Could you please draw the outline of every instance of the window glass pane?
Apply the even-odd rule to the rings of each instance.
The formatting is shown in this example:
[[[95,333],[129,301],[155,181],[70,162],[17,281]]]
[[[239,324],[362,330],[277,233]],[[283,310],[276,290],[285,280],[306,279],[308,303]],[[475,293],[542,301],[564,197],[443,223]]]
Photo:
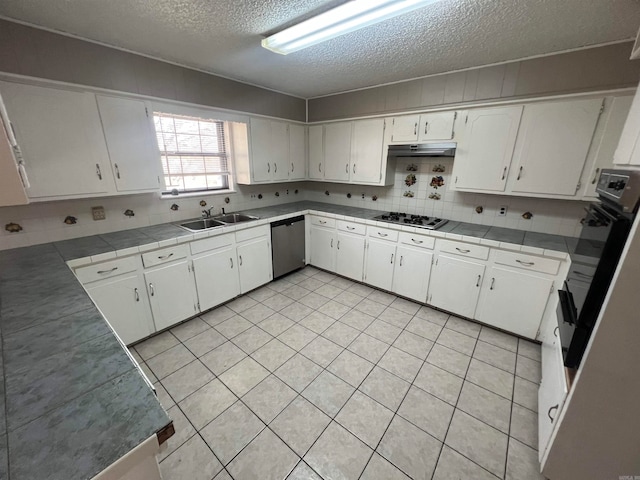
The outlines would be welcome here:
[[[218,152],[220,148],[219,146],[218,137],[214,136],[201,136],[202,150],[206,152]]]
[[[206,176],[202,175],[198,175],[186,176],[185,174],[184,178],[185,188],[188,189],[206,189],[207,187]]]
[[[164,132],[175,132],[175,128],[174,119],[170,117],[161,117],[160,120],[161,125],[163,133]]]

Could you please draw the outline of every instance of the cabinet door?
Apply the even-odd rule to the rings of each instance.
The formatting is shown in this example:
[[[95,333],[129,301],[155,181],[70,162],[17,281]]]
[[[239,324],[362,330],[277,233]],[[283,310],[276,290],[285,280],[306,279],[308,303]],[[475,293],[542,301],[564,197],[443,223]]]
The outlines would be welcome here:
[[[136,274],[123,275],[85,286],[89,295],[112,327],[124,343],[128,345],[146,337],[152,334],[155,330],[152,319],[146,292],[142,279]]]
[[[13,146],[9,139],[7,134],[8,130],[4,130],[9,127],[5,125],[0,117],[0,206],[7,206],[29,204],[28,199],[24,187],[23,180],[19,171],[14,154]],[[0,97],[0,106],[3,100]]]
[[[437,259],[432,272],[429,288],[429,304],[468,318],[474,318],[480,292],[480,288],[485,269],[485,265],[464,259],[460,259],[440,254]]]
[[[288,179],[290,165],[289,158],[289,125],[282,122],[277,122],[271,121],[271,133],[270,146],[272,162],[271,168],[272,170],[272,179],[276,181],[283,181]]]
[[[310,230],[311,252],[311,264],[316,267],[331,271],[335,271],[335,252],[336,234],[334,230],[330,229],[312,226]]]
[[[363,236],[349,234],[337,232],[336,255],[336,272],[341,275],[361,282],[363,278],[364,264],[365,240]]]
[[[575,196],[594,132],[600,113],[602,99],[590,99],[537,104],[525,106],[515,151],[510,179],[511,191],[521,193],[547,194]]]
[[[308,170],[310,179],[324,179],[324,127],[320,125],[314,125],[309,127],[308,132],[309,137],[308,152]]]
[[[193,259],[193,267],[195,275],[196,285],[200,307],[202,311],[209,309],[235,297],[240,294],[240,289],[238,269],[238,264],[235,245],[230,247],[221,248]]]
[[[638,147],[640,134],[640,90],[637,90],[632,103],[629,113],[627,117],[616,149],[614,155],[614,164],[619,165],[640,165],[640,147]]]
[[[32,198],[109,193],[113,187],[105,141],[94,94],[8,83],[0,83],[0,87],[13,128],[24,159],[31,187],[27,189],[28,196]]]
[[[396,244],[390,242],[372,239],[368,239],[367,242],[365,274],[365,281],[369,284],[385,290],[391,291],[393,280],[394,265],[396,260]]]
[[[438,112],[440,113],[424,114],[420,116],[419,134],[418,139],[420,141],[445,140],[449,140],[453,139],[454,131],[454,124],[456,117],[456,112]]]
[[[324,178],[327,180],[342,181],[348,181],[350,176],[351,152],[351,138],[352,126],[351,122],[343,122],[341,123],[330,124],[325,126],[324,141],[324,165],[325,169]]]
[[[531,339],[535,340],[553,283],[552,279],[497,267],[492,267],[489,271],[483,287],[476,317],[479,321]]]
[[[289,179],[292,180],[306,179],[305,169],[307,156],[306,141],[306,129],[303,125],[291,124],[289,126]]]
[[[146,271],[144,275],[154,320],[157,330],[161,330],[171,326],[194,315],[198,312],[195,285],[187,259]]]
[[[460,133],[453,168],[454,188],[501,192],[505,190],[507,177],[516,141],[517,134],[523,107],[519,106],[470,110],[465,118],[466,123]]]
[[[351,181],[361,183],[373,183],[378,184],[381,179],[383,160],[383,148],[385,121],[382,119],[374,119],[370,120],[356,121],[353,124],[353,137],[351,147]]]
[[[250,124],[251,146],[251,164],[253,180],[257,182],[266,181],[270,181],[272,174],[271,145],[271,122],[268,120],[252,118]]]
[[[424,303],[426,303],[433,256],[433,253],[422,249],[408,247],[400,245],[397,248],[395,267],[393,279],[392,291],[398,294],[415,300]]]
[[[117,190],[125,192],[129,191],[156,190],[160,188],[159,178],[160,170],[160,157],[152,125],[148,117],[147,109],[143,101],[121,98],[96,95],[103,129]]]
[[[597,146],[594,163],[591,168],[588,178],[588,184],[585,191],[584,197],[597,198],[596,189],[600,173],[603,168],[613,168],[613,162],[615,151],[620,140],[622,131],[633,101],[633,96],[613,97],[608,109],[605,113],[607,115],[603,133]]]
[[[269,239],[266,237],[261,237],[242,244],[238,245],[237,249],[239,274],[240,278],[240,293],[243,294],[269,282],[273,276],[272,265],[272,253]]]
[[[408,116],[393,117],[392,122],[391,142],[414,142],[418,140],[418,130],[420,118],[420,115],[410,115]]]

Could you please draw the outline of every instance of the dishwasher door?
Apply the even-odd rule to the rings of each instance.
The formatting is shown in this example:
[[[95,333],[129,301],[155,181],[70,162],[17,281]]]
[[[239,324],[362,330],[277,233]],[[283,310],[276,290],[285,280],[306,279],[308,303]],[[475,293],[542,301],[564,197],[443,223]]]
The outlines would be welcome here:
[[[305,266],[305,225],[304,216],[300,216],[294,218],[271,223],[272,245],[273,271],[273,278],[275,279]]]

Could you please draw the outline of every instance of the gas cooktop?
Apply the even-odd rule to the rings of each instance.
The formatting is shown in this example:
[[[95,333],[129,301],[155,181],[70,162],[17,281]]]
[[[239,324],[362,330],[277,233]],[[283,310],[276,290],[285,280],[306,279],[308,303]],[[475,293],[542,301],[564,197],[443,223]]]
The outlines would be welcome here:
[[[448,220],[434,217],[415,215],[409,215],[405,213],[394,212],[390,212],[373,218],[376,220],[391,223],[405,225],[434,230],[438,229],[448,222]]]

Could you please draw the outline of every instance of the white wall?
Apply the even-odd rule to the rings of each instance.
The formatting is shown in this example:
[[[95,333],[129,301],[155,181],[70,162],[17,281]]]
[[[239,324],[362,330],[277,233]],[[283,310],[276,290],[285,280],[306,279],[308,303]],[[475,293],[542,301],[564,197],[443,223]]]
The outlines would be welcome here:
[[[580,221],[583,217],[586,202],[517,197],[483,194],[461,193],[449,189],[453,158],[417,158],[397,161],[394,185],[390,187],[375,187],[352,185],[308,182],[305,186],[307,199],[344,205],[355,206],[385,211],[397,211],[415,214],[434,216],[473,223],[569,236],[579,236],[581,229]],[[435,189],[429,185],[433,176],[443,176],[446,186]],[[411,187],[405,186],[405,177],[411,173],[415,173],[418,182]],[[506,205],[508,209],[507,215],[503,217],[497,215],[500,205]],[[442,194],[441,200],[432,200],[427,197],[433,192]],[[445,167],[445,173],[433,172],[433,167],[439,164]],[[410,172],[405,168],[412,163],[418,165],[418,172]],[[416,195],[412,198],[403,197],[403,192],[411,189]],[[529,221],[522,218],[522,214],[528,211],[534,215]],[[483,211],[480,215],[474,210],[478,206],[483,206]],[[372,200],[372,195],[377,195],[377,201]],[[352,197],[347,199],[347,193],[351,193]],[[329,196],[324,195],[326,190],[330,192]],[[365,200],[361,199],[365,192]]]

